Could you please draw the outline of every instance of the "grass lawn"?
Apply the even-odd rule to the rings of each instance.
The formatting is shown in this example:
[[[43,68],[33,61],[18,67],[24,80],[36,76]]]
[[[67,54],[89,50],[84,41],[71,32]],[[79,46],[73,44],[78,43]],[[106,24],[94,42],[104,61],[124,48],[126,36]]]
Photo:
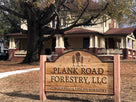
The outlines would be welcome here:
[[[0,61],[0,73],[5,72],[19,70],[24,69],[28,69],[35,68],[39,67],[39,63],[34,63],[27,65],[29,64],[19,64],[19,62],[3,61]]]
[[[40,102],[39,99],[39,71],[32,71],[34,72],[29,72],[21,74],[14,75],[1,79],[0,80],[0,102]],[[135,62],[129,63],[127,62],[122,62],[121,65],[121,102],[136,102],[136,70],[135,71],[134,68],[136,69],[136,66]],[[49,98],[45,101],[43,102],[114,102],[113,98],[115,97],[111,96],[101,95],[81,94],[75,94],[57,93],[47,93],[47,98]],[[128,68],[130,72],[129,73],[125,68],[128,64],[134,67]],[[33,67],[36,65],[32,65]],[[125,69],[127,71],[124,71]],[[133,63],[133,65],[131,64]],[[38,66],[37,64],[36,66]],[[0,68],[1,70],[1,66]],[[122,70],[123,68],[124,70]],[[26,66],[27,68],[27,65]],[[126,73],[128,74],[125,74]]]

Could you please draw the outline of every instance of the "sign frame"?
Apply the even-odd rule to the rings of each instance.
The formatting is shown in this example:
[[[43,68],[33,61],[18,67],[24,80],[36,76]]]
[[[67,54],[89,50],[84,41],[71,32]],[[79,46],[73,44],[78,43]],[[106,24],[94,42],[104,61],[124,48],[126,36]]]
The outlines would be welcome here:
[[[85,93],[86,94],[102,95],[115,95],[115,97],[116,99],[116,96],[120,96],[120,94],[116,95],[118,94],[116,93],[120,93],[120,84],[119,86],[120,80],[120,75],[119,77],[120,73],[118,74],[119,75],[115,74],[115,67],[117,72],[117,69],[121,70],[120,69],[120,61],[119,57],[120,59],[119,55],[115,55],[114,57],[114,61],[104,61],[99,57],[93,54],[88,51],[80,50],[72,50],[74,51],[70,51],[59,56],[58,56],[56,60],[49,62],[45,60],[46,56],[47,55],[41,55],[45,57],[43,61],[42,61],[43,65],[42,67],[44,68],[42,68],[40,66],[40,71],[41,69],[44,71],[42,72],[41,70],[41,73],[43,73],[43,75],[40,74],[42,78],[43,76],[45,79],[46,76],[45,74],[44,76],[45,71],[46,71],[45,65],[46,67],[46,63],[51,63],[56,62],[57,59],[65,54],[70,53],[68,52],[79,51],[83,51],[91,54],[96,57],[103,63],[113,63],[113,94],[103,94],[89,93]],[[48,91],[44,90],[44,87],[46,85],[46,82],[44,78],[44,82],[43,81],[42,86],[40,83],[40,87],[43,87],[43,89],[41,90],[40,89],[40,93],[42,92],[41,91],[43,91],[46,93],[47,92],[52,92],[52,91]],[[56,93],[69,93],[80,94],[84,94],[84,93],[72,92],[58,92],[54,91]],[[41,96],[40,99],[41,100],[42,100],[46,99],[46,95],[42,94],[42,97],[41,94],[39,95]],[[119,89],[117,87],[118,85]],[[116,63],[119,62],[118,64]],[[117,82],[118,79],[118,84]],[[42,60],[42,58],[40,59]],[[120,99],[119,97],[118,99]],[[118,102],[120,102],[119,100]],[[41,63],[40,64],[41,66]],[[118,92],[117,91],[118,89]]]

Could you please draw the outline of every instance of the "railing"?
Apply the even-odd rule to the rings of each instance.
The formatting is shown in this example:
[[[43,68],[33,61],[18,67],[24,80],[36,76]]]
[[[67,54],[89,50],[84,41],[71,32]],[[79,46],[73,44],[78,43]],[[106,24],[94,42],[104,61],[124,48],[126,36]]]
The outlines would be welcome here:
[[[118,54],[122,54],[122,50],[118,49],[98,49],[98,54],[101,55],[111,55]]]
[[[25,50],[18,50],[17,52],[16,50],[14,56],[19,57],[25,57],[27,53],[27,51]]]
[[[128,53],[129,57],[136,57],[135,55],[135,51],[129,50]]]

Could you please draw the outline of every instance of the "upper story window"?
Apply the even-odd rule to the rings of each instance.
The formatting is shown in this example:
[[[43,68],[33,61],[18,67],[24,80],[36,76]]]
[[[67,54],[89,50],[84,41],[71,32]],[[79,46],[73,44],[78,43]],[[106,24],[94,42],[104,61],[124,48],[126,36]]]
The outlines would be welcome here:
[[[59,26],[60,28],[62,25],[61,22],[62,24],[62,19],[60,19]]]
[[[55,20],[53,20],[52,23],[52,27],[55,27]]]
[[[105,22],[105,27],[107,27],[107,22]]]
[[[63,27],[66,27],[66,18],[63,18]]]
[[[66,18],[61,18],[60,21],[59,26],[62,27],[66,27]],[[53,20],[51,23],[51,27],[55,27],[57,22],[55,21],[57,20]]]

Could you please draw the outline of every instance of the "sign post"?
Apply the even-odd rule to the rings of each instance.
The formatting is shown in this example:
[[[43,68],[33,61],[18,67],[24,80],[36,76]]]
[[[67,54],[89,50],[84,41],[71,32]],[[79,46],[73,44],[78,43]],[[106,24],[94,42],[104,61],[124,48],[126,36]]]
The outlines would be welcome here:
[[[120,102],[121,101],[120,98],[120,55],[114,55],[114,102]]]
[[[46,56],[45,55],[41,55],[40,58],[40,100],[42,101],[46,99],[45,93],[45,89],[44,91],[45,87],[44,89],[45,83],[45,66]]]

